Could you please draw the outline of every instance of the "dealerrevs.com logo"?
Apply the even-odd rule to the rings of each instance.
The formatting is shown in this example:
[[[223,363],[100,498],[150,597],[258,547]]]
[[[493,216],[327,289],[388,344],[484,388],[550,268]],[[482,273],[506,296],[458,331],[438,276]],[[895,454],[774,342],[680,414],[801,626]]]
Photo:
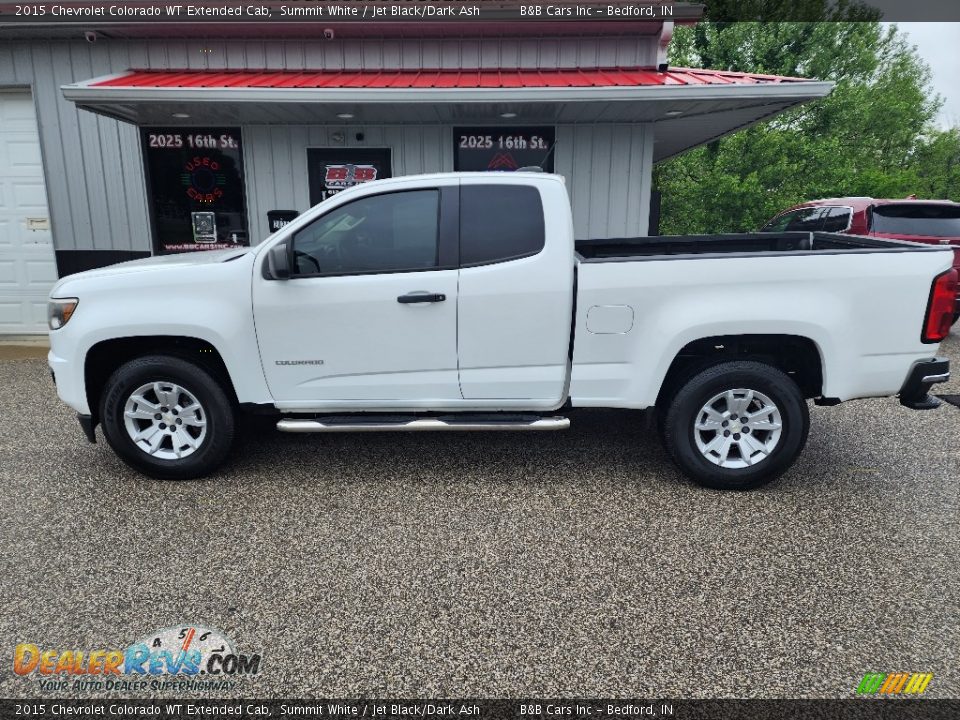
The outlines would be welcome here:
[[[236,686],[238,677],[257,675],[260,670],[261,654],[238,654],[229,639],[220,631],[195,625],[185,625],[161,629],[124,648],[85,649],[63,648],[43,648],[33,643],[20,643],[15,647],[13,665],[15,675],[36,677],[42,691],[91,690],[95,691],[192,690],[227,690]]]

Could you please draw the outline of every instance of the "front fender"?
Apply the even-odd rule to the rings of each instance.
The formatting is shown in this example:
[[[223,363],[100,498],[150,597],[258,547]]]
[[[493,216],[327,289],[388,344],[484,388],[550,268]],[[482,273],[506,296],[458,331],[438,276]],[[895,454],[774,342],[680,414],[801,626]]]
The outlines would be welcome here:
[[[155,269],[147,272],[68,282],[61,286],[60,294],[80,298],[77,310],[65,328],[51,332],[50,364],[56,375],[60,397],[80,413],[89,415],[84,376],[84,368],[91,349],[101,342],[124,338],[167,336],[198,339],[210,343],[220,354],[240,402],[263,403],[272,402],[262,371],[253,323],[250,288],[251,256],[228,263]]]

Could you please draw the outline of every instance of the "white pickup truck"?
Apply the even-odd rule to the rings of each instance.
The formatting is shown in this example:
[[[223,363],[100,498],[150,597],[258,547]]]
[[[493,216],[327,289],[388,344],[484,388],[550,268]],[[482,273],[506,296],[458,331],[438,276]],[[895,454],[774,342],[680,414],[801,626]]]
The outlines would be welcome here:
[[[438,174],[371,182],[342,192],[316,206],[254,248],[155,257],[68,276],[50,294],[50,364],[60,398],[76,410],[87,437],[94,442],[97,423],[115,452],[136,469],[153,477],[183,479],[207,474],[228,458],[239,412],[271,412],[283,432],[491,430],[552,430],[566,428],[575,408],[656,408],[661,434],[675,462],[689,477],[712,488],[755,488],[787,470],[803,447],[809,427],[807,399],[826,406],[857,398],[899,395],[902,404],[918,410],[937,406],[927,390],[950,377],[948,361],[934,356],[952,321],[957,280],[949,248],[815,232],[575,241],[569,200],[562,177],[540,172]]]

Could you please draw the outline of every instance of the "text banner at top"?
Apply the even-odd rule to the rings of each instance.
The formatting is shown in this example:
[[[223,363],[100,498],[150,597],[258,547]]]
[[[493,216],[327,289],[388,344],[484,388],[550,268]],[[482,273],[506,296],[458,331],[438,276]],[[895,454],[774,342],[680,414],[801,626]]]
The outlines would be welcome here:
[[[99,0],[78,2],[0,3],[0,23],[171,23],[227,22],[231,23],[350,22],[512,22],[516,21],[553,22],[614,21],[618,20],[657,21],[700,17],[700,7],[670,3],[615,0],[607,2],[520,2],[480,0],[267,0],[260,2],[113,2]]]
[[[56,2],[15,2],[0,0],[0,28],[30,25],[97,25],[177,23],[267,24],[272,23],[485,23],[694,22],[702,18],[720,21],[918,21],[960,22],[960,2],[956,0],[859,0],[702,0],[693,3],[669,0],[556,0],[549,2],[534,0],[294,0],[161,2],[145,0],[60,0]]]

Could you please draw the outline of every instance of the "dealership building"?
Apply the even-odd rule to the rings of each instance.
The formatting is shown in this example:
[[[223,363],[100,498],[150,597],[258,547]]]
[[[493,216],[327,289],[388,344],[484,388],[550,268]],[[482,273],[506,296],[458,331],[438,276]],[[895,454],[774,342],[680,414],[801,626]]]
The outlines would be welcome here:
[[[457,170],[508,171],[533,164],[564,175],[572,203],[577,238],[655,234],[658,206],[652,182],[653,164],[828,93],[831,83],[717,70],[689,70],[667,67],[666,53],[675,24],[698,20],[698,7],[675,5],[671,21],[630,19],[613,22],[518,21],[417,23],[304,22],[297,24],[194,23],[190,24],[72,23],[0,24],[0,333],[45,332],[46,295],[58,276],[153,254],[256,244],[298,213],[345,187],[380,177]]]

